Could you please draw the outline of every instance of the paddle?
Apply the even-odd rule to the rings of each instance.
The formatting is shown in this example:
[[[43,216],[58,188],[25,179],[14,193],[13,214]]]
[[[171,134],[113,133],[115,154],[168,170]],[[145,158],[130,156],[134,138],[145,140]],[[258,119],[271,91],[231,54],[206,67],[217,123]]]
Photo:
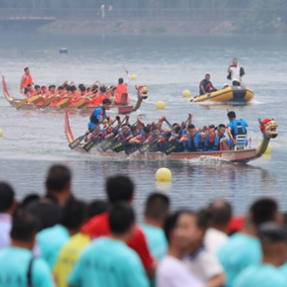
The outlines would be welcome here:
[[[16,109],[20,109],[26,102],[27,104],[28,98],[24,98],[26,99],[23,99],[16,104]]]
[[[33,103],[34,104],[36,104],[46,99],[43,97],[47,95],[42,95],[44,96],[39,96],[38,99],[34,100]]]
[[[99,136],[102,134],[100,134],[96,137],[94,137],[84,145],[83,149],[87,152],[89,152],[89,151],[97,142],[99,138]],[[117,119],[118,115],[113,122],[108,125],[109,126],[105,128],[105,130],[107,129],[115,123],[115,121],[119,119],[118,117]]]
[[[72,149],[72,150],[76,148],[82,141],[90,132],[91,131],[87,131],[86,133],[85,131],[85,134],[79,137],[75,140],[69,144],[70,149]],[[97,124],[97,125],[101,124],[103,121],[102,121]]]
[[[56,96],[52,96],[52,97],[46,100],[43,105],[39,107],[39,109],[43,109],[50,105],[50,104],[55,100]]]

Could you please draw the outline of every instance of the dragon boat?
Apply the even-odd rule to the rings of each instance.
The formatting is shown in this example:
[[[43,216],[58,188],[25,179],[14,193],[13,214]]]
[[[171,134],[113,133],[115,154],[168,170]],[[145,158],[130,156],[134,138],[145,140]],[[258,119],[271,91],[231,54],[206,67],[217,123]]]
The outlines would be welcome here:
[[[250,89],[244,86],[231,86],[233,87],[228,86],[220,90],[209,93],[202,95],[197,96],[190,100],[192,102],[204,102],[208,101],[219,102],[248,102],[253,98],[254,94]]]
[[[134,106],[127,104],[124,103],[119,105],[113,105],[112,104],[111,109],[117,111],[118,114],[128,114],[133,112],[139,109],[144,99],[148,98],[147,92],[147,88],[144,86],[139,86],[141,87],[136,87],[138,96],[138,98]],[[78,109],[75,107],[70,107],[70,106],[63,108],[58,107],[54,105],[54,106],[49,105],[44,108],[42,108],[38,105],[36,105],[32,103],[26,103],[21,106],[21,109],[28,110],[34,110],[57,111],[64,111],[66,110],[70,112],[78,112],[86,114],[91,114],[92,112],[95,108],[95,106],[91,106],[85,107],[82,109]],[[2,82],[3,92],[5,97],[9,104],[17,109],[17,104],[21,101],[24,99],[17,99],[13,98],[7,87],[7,84],[5,80],[5,78],[2,74]]]
[[[219,158],[220,159],[227,162],[240,163],[246,163],[252,160],[260,158],[265,152],[268,146],[270,139],[276,138],[278,134],[277,130],[278,124],[272,119],[266,119],[262,121],[259,119],[260,125],[260,129],[263,135],[263,138],[260,144],[257,148],[251,148],[239,150],[222,150],[218,151],[196,152],[174,152],[167,155],[161,152],[147,152],[143,154],[137,152],[127,155],[124,151],[117,153],[110,151],[103,152],[99,152],[96,147],[92,148],[89,152],[90,155],[95,156],[113,158],[118,157],[123,158],[142,160],[188,160],[203,157]],[[65,133],[69,144],[74,141],[74,137],[70,125],[68,112],[65,115]],[[83,149],[83,145],[78,145],[73,151],[78,153],[87,154],[87,152]]]

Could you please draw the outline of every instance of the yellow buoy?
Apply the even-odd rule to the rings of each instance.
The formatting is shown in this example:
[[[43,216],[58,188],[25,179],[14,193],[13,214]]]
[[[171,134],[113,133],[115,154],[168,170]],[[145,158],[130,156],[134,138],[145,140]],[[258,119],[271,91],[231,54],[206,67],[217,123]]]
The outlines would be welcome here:
[[[161,168],[157,170],[156,175],[156,181],[159,183],[170,183],[172,178],[172,174],[170,170],[167,168]]]
[[[137,75],[135,74],[131,74],[130,79],[132,80],[136,80],[137,79]]]
[[[186,98],[189,98],[191,96],[191,92],[189,90],[185,90],[182,92],[182,96]]]
[[[156,109],[165,109],[166,106],[165,102],[161,101],[157,101],[156,104]]]
[[[2,129],[0,127],[0,138],[3,137],[3,133],[4,134]]]

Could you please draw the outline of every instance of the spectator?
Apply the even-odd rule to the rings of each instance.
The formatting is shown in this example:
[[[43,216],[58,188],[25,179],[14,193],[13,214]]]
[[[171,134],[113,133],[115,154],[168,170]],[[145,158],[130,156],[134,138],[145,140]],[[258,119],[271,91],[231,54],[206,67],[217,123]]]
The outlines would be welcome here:
[[[206,210],[202,210],[195,215],[192,219],[192,231],[190,234],[191,244],[187,256],[185,256],[185,260],[191,273],[205,286],[212,287],[220,287],[224,285],[225,277],[222,267],[215,255],[210,252],[204,247],[203,242],[204,237],[208,224],[209,216],[209,212]]]
[[[68,280],[69,285],[73,287],[108,286],[111,287],[148,287],[148,281],[142,264],[136,252],[129,248],[126,244],[131,237],[135,229],[135,215],[132,208],[126,203],[116,203],[110,210],[109,215],[110,237],[103,237],[94,241],[89,247],[87,247],[76,264],[71,273]]]
[[[168,217],[170,204],[169,198],[165,195],[161,193],[152,193],[147,199],[145,208],[144,217],[145,224],[142,227],[148,242],[149,249],[151,253],[157,260],[161,260],[167,252],[167,241],[163,230],[163,226],[166,219]]]
[[[123,201],[127,202],[131,204],[134,196],[134,185],[132,181],[128,177],[121,175],[117,175],[108,178],[106,182],[106,187],[105,187],[108,198],[109,204],[114,204],[118,202]],[[142,230],[137,226],[136,227],[135,232],[128,242],[129,247],[135,250],[141,258],[142,262],[150,277],[154,276],[155,263],[149,252],[147,244],[146,239]],[[101,236],[106,236],[110,234],[110,228],[108,218],[108,213],[104,213],[90,219],[82,228],[82,232],[91,236],[92,239],[97,238]]]
[[[251,205],[249,212],[245,218],[244,226],[242,230],[231,237],[219,250],[217,254],[220,261],[223,266],[227,277],[226,284],[228,286],[233,286],[234,280],[246,267],[259,264],[262,257],[260,242],[257,236],[257,229],[259,225],[271,221],[280,223],[281,219],[276,201],[268,198],[261,198]]]
[[[32,215],[22,212],[14,216],[12,221],[11,240],[11,246],[5,248],[0,251],[0,287],[17,286],[54,287],[52,275],[46,262],[40,258],[33,258],[31,250],[34,246],[35,238],[38,227],[38,221]]]
[[[11,217],[16,207],[16,202],[14,198],[15,194],[14,191],[10,185],[4,182],[0,182],[0,250],[5,247],[9,246],[10,242],[10,233],[12,222],[12,217]]]
[[[86,213],[86,207],[84,203],[75,199],[70,198],[64,207],[63,212],[61,223],[54,226],[41,231],[37,235],[37,241],[40,251],[41,256],[45,259],[51,269],[53,268],[57,258],[59,252],[62,247],[69,239],[74,234],[78,233],[85,219]]]
[[[204,241],[204,245],[209,252],[215,254],[218,250],[228,239],[228,230],[229,222],[232,216],[232,208],[230,204],[226,201],[222,200],[217,200],[213,202],[208,206],[209,216],[209,227],[205,234]]]
[[[71,172],[66,166],[62,165],[53,165],[49,170],[47,176],[45,185],[46,187],[46,196],[40,200],[31,203],[26,209],[29,212],[35,215],[40,221],[40,230],[50,227],[54,226],[60,222],[62,209],[66,202],[72,195],[71,190],[71,181],[72,177]]]
[[[54,275],[56,279],[57,285],[59,287],[67,287],[67,279],[69,274],[84,248],[88,246],[91,240],[89,236],[79,232],[71,237],[69,241],[62,247],[57,258],[54,268]],[[107,211],[107,203],[102,200],[95,200],[90,203],[88,207],[87,214],[88,218],[95,216]]]
[[[287,256],[287,231],[285,226],[273,223],[272,221],[267,223],[263,224],[259,227],[258,234],[260,240],[263,253],[263,257],[261,263],[255,266],[251,266],[245,269],[237,278],[233,286],[236,287],[264,287],[273,286],[280,287],[287,286],[287,281],[286,268],[281,274],[279,267],[286,262]]]
[[[204,285],[189,271],[188,267],[183,260],[183,258],[187,253],[189,249],[192,242],[191,234],[194,232],[193,220],[194,221],[196,217],[194,213],[190,211],[177,211],[168,217],[164,225],[164,229],[167,240],[169,245],[167,254],[161,261],[157,270],[156,279],[157,287],[199,287]]]

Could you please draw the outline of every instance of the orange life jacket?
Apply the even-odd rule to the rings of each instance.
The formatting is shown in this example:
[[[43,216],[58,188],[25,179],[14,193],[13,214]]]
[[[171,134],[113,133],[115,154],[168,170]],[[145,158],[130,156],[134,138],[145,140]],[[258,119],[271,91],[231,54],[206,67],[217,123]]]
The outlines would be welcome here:
[[[125,83],[120,84],[118,85],[116,90],[117,92],[117,99],[116,104],[120,104],[122,100],[122,94],[125,93],[128,95],[128,92],[127,87]],[[127,96],[127,102],[129,102],[129,98]]]
[[[30,75],[28,75],[24,74],[23,77],[25,77],[23,83],[23,88],[27,88],[29,84],[32,84],[33,80],[32,76]]]

